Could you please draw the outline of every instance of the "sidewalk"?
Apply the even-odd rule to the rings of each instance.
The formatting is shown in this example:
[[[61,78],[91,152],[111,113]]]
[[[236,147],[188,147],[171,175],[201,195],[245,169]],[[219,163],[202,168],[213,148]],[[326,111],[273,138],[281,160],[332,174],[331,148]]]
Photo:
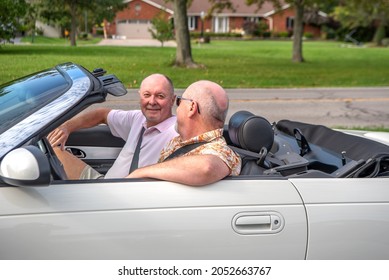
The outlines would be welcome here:
[[[148,46],[161,47],[161,43],[157,40],[153,39],[102,39],[98,44],[98,45],[103,46]],[[166,41],[168,42],[164,42],[164,47],[175,47],[177,46],[175,41]]]

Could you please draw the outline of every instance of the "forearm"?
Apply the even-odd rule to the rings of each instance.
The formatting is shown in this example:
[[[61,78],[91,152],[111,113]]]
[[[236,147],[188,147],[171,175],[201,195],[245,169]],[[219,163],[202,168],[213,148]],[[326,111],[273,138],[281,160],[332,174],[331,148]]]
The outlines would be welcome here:
[[[67,121],[63,124],[69,132],[69,134],[80,129],[93,127],[99,124],[107,123],[107,117],[110,110],[111,109],[103,108],[100,108],[80,114]]]
[[[62,151],[66,142],[68,138],[71,133],[80,129],[92,127],[101,123],[107,123],[107,117],[110,109],[103,108],[99,108],[89,112],[78,115],[64,123],[48,135],[48,140],[52,146],[61,146]]]
[[[219,158],[213,155],[194,155],[192,156],[185,156],[177,158],[161,163],[138,169],[129,175],[128,178],[152,178],[169,181],[195,186],[201,186],[215,182],[229,175],[230,171],[226,164]]]

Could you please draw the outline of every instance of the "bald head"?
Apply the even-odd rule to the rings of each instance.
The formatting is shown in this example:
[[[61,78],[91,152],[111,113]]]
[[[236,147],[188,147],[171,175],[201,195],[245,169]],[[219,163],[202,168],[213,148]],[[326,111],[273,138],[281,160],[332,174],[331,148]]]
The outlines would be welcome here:
[[[140,91],[146,87],[147,88],[157,85],[162,88],[168,93],[173,95],[174,93],[174,88],[173,83],[170,78],[165,75],[157,73],[150,75],[143,79],[140,86]]]
[[[190,98],[198,102],[201,113],[202,116],[215,127],[223,127],[226,117],[229,105],[229,99],[227,94],[225,90],[218,84],[214,82],[206,80],[201,80],[192,84],[188,87],[184,93],[184,97]]]

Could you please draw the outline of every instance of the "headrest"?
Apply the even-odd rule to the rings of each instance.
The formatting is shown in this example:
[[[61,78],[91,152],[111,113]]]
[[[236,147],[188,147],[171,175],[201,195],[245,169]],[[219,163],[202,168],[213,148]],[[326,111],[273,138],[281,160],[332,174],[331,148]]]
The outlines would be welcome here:
[[[274,133],[273,129],[271,125],[265,118],[255,115],[250,112],[246,111],[238,111],[232,115],[229,121],[228,128],[229,136],[232,143],[236,146],[240,148],[248,150],[254,152],[259,153],[262,147],[265,147],[269,152],[274,142]]]

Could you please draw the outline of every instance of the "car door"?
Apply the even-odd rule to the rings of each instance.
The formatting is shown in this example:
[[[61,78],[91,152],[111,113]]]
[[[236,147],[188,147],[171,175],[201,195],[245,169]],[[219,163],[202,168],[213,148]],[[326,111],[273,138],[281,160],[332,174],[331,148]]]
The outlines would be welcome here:
[[[308,223],[308,242],[307,259],[389,259],[389,193],[388,178],[382,178],[318,179],[291,179],[290,181],[295,185],[304,201],[307,213]]]
[[[70,152],[77,157],[81,159],[100,173],[105,174],[114,163],[125,143],[124,139],[113,136],[108,126],[106,125],[100,125],[91,128],[83,129],[73,132],[69,137],[66,144],[66,150]]]
[[[163,181],[130,179],[87,181],[63,181],[48,187],[36,187],[26,188],[4,187],[0,188],[0,259],[304,259],[306,254],[307,236],[306,214],[299,194],[288,180],[273,179],[247,178],[224,179],[217,183],[202,187],[192,187]]]

